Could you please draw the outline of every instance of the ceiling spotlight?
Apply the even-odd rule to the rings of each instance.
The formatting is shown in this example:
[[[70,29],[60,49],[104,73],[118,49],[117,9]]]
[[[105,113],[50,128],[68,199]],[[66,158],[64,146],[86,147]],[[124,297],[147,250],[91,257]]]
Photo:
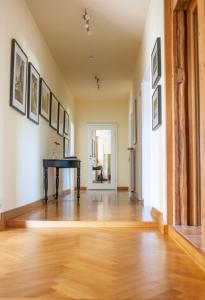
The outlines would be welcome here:
[[[94,78],[95,79],[98,91],[100,88],[100,79],[96,74]]]
[[[87,10],[86,8],[83,15],[84,25],[84,26],[88,35],[92,34],[91,33],[90,24],[90,20],[91,18],[87,11]]]

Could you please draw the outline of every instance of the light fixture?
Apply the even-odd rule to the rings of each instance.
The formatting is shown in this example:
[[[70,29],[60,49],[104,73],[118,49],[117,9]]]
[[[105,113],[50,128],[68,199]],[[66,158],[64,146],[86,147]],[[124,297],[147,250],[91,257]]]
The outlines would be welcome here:
[[[100,88],[100,79],[96,74],[94,78],[95,79],[98,91]]]
[[[84,26],[88,35],[92,34],[91,33],[90,22],[91,18],[87,11],[87,10],[86,8],[83,15],[84,25]]]

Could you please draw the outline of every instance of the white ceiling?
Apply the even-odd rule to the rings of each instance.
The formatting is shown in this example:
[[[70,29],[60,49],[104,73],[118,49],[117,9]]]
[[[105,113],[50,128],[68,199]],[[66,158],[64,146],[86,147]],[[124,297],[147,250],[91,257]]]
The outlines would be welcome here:
[[[125,100],[128,96],[132,77],[135,65],[138,45],[143,31],[144,23],[146,14],[150,0],[27,0],[27,3],[40,29],[43,34],[52,53],[62,72],[75,99],[82,100]],[[92,35],[88,36],[83,25],[84,24],[82,16],[86,7],[91,18],[90,24]],[[95,74],[99,76],[101,80],[101,86],[98,91],[96,85],[94,78]],[[95,59],[88,59],[91,55]]]

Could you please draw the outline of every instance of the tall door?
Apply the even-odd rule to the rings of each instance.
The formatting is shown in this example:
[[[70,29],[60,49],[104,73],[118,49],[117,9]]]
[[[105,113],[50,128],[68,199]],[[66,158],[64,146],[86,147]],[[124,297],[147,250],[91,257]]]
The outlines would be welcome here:
[[[176,71],[174,74],[174,122],[175,126],[174,131],[175,137],[175,141],[174,145],[175,149],[174,162],[176,171],[174,180],[175,184],[175,210],[174,212],[175,224],[182,225],[201,225],[201,188],[200,183],[201,179],[200,146],[200,108],[199,85],[199,73],[198,42],[199,38],[198,25],[198,17],[197,0],[185,1],[188,6],[185,11],[184,6],[180,7],[182,1],[178,0],[178,7],[175,12],[173,29],[174,37],[174,68]]]
[[[88,132],[87,138],[88,140],[88,150],[87,167],[88,189],[117,189],[116,164],[116,133],[117,129],[115,124],[88,124],[87,130]]]

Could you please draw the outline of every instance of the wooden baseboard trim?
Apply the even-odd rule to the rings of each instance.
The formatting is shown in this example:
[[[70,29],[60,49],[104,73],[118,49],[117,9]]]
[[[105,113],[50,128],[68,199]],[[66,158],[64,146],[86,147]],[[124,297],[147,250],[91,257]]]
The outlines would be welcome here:
[[[6,223],[7,228],[138,228],[153,229],[157,229],[157,222],[148,222],[126,221],[51,221],[45,220],[47,221],[29,220],[8,220]]]
[[[11,210],[1,213],[0,226],[0,230],[4,230],[6,228],[8,220],[15,218],[20,215],[24,214],[30,211],[34,210],[42,205],[43,199],[40,199],[34,202],[30,203],[29,203],[20,207],[15,208]],[[71,191],[69,190],[64,190],[59,193],[59,195],[65,195]],[[53,195],[48,196],[49,200],[53,199]]]
[[[168,232],[168,225],[164,224],[163,217],[163,213],[156,209],[157,208],[152,207],[151,214],[154,219],[158,222],[158,226],[159,230],[162,234],[167,234]]]
[[[205,253],[201,251],[201,250],[197,248],[186,239],[178,232],[177,232],[175,228],[171,226],[168,226],[168,234],[190,257],[205,273]]]
[[[81,188],[80,186],[80,191],[87,191],[87,187],[86,186],[82,186]],[[74,190],[77,191],[77,187],[75,187]]]
[[[119,191],[128,191],[130,189],[128,187],[124,186],[118,186],[117,189]]]

